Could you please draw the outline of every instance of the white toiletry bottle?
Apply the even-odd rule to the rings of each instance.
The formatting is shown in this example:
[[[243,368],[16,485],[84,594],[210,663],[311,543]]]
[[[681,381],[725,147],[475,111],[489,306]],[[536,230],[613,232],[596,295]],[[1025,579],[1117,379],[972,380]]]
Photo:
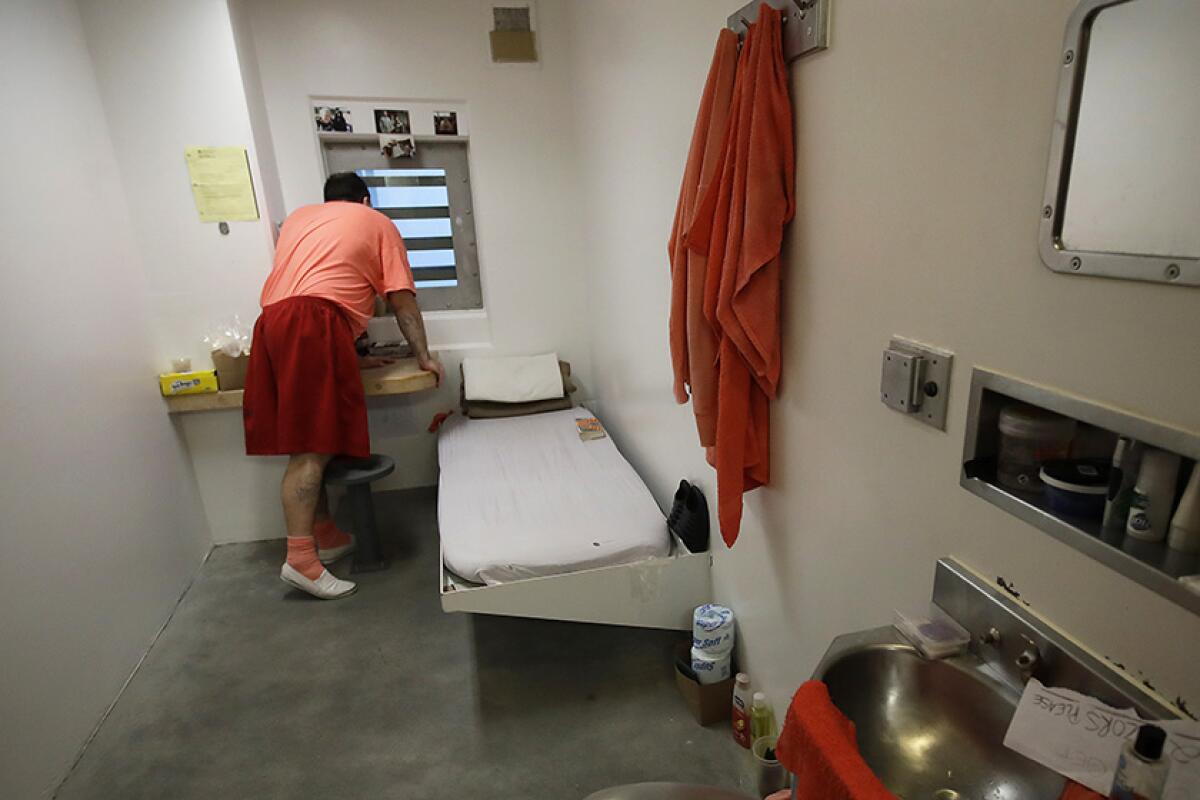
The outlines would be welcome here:
[[[1171,517],[1171,507],[1176,489],[1181,460],[1177,454],[1154,448],[1147,448],[1142,461],[1134,491],[1126,529],[1127,535],[1139,540],[1153,542],[1162,541],[1166,536]]]
[[[1185,553],[1200,553],[1200,461],[1193,468],[1193,469],[1179,506],[1172,520],[1168,540],[1168,548]]]
[[[744,673],[737,673],[735,680],[735,684],[732,697],[732,727],[734,740],[743,747],[749,749],[752,743],[751,738],[751,720],[750,716],[752,699],[751,685],[749,676]]]
[[[1103,520],[1103,527],[1107,530],[1123,530],[1127,524],[1132,495],[1145,448],[1142,444],[1128,437],[1120,437],[1113,454],[1109,488]]]
[[[1111,800],[1160,800],[1170,764],[1162,757],[1166,735],[1164,730],[1157,726],[1148,724],[1140,727],[1134,740],[1126,742],[1122,750],[1110,795]]]

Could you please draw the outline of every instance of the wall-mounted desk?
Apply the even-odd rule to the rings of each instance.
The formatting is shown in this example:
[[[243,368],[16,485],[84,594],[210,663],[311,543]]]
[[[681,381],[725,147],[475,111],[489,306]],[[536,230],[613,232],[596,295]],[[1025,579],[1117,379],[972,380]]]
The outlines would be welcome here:
[[[421,369],[413,358],[407,358],[383,367],[361,370],[366,396],[395,395],[412,393],[436,388],[436,378],[433,373]],[[243,404],[243,389],[204,394],[180,395],[164,398],[169,414],[183,414],[241,408]]]
[[[242,414],[243,392],[239,390],[164,398],[164,405],[177,431],[186,443],[200,495],[215,543],[243,542],[284,537],[285,527],[278,498],[279,485],[287,461],[286,457],[249,457],[245,455]],[[457,385],[437,388],[434,374],[420,369],[410,357],[384,367],[361,370],[368,406],[373,450],[393,456],[399,464],[394,475],[374,487],[377,491],[436,484],[436,438],[425,430],[436,412],[453,409],[457,404]]]

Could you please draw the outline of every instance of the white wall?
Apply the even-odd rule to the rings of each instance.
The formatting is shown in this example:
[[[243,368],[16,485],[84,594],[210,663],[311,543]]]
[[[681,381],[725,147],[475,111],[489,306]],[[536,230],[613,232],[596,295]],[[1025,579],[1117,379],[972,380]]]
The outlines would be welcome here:
[[[4,243],[0,273],[0,437],[4,450],[0,497],[4,520],[0,528],[0,675],[0,795],[10,799],[45,796],[56,784],[174,606],[210,543],[184,449],[152,388],[158,358],[149,336],[141,263],[77,8],[65,0],[21,0],[0,6],[0,93],[4,107],[41,123],[35,130],[21,125],[0,126],[0,146],[7,155],[0,205],[0,238]]]
[[[958,479],[971,365],[999,369],[1194,429],[1200,428],[1199,295],[1193,290],[1056,275],[1039,263],[1036,241],[1063,29],[1074,0],[900,4],[883,0],[837,0],[830,50],[791,65],[798,159],[798,213],[786,240],[784,384],[773,412],[773,486],[750,495],[741,538],[732,552],[717,544],[716,595],[739,611],[745,662],[781,707],[837,633],[889,623],[892,607],[922,608],[928,599],[936,557],[956,555],[983,572],[1009,579],[1041,612],[1095,649],[1147,674],[1164,692],[1200,703],[1200,619],[958,488]],[[695,442],[690,408],[673,405],[667,335],[669,283],[665,247],[696,106],[718,29],[732,6],[722,0],[600,0],[572,5],[575,108],[583,173],[595,390],[614,436],[664,503],[680,477],[697,478],[713,498],[713,477]],[[877,400],[881,352],[894,332],[939,344],[956,352],[948,430],[943,434],[889,411]],[[594,120],[635,121],[632,134],[617,136]]]
[[[88,0],[81,4],[85,28],[130,203],[137,244],[145,267],[142,285],[151,313],[149,338],[155,354],[154,372],[163,370],[174,355],[189,355],[198,369],[212,366],[207,347],[201,342],[211,326],[236,314],[249,326],[257,319],[259,294],[274,257],[271,220],[282,220],[284,209],[252,40],[245,25],[224,0]],[[192,458],[206,514],[216,543],[284,536],[278,492],[283,460],[245,457],[240,413],[223,412],[211,415],[180,418],[178,424]],[[260,210],[259,221],[230,223],[230,235],[220,235],[215,224],[199,222],[182,153],[191,145],[231,145],[247,147]]]
[[[250,325],[257,316],[260,288],[271,267],[272,245],[264,187],[229,11],[225,0],[87,0],[80,5],[119,165],[129,196],[137,243],[146,268],[144,284],[151,308],[151,339],[158,364],[165,368],[172,356],[189,355],[198,369],[212,364],[202,339],[211,325],[235,313]],[[230,223],[230,235],[219,235],[216,224],[199,222],[184,160],[184,148],[194,146],[247,146],[259,203],[260,221]]]
[[[492,65],[488,50],[489,6],[480,0],[350,0],[332,5],[318,0],[240,0],[252,28],[286,208],[320,201],[324,175],[309,97],[420,98],[465,101],[471,124],[470,158],[479,250],[491,347],[498,353],[527,353],[557,350],[588,383],[590,351],[585,332],[584,255],[579,248],[581,225],[576,190],[577,167],[571,134],[567,3],[544,3],[538,8],[540,65]],[[355,120],[356,130],[370,130],[368,120]]]

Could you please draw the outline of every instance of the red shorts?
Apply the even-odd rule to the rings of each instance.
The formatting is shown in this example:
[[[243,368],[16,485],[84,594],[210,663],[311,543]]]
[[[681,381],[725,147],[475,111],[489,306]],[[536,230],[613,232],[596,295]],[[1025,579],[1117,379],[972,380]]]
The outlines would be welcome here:
[[[248,455],[330,454],[364,458],[370,454],[367,412],[351,324],[335,303],[321,298],[297,296],[266,306],[255,325],[245,385],[243,409],[246,451]]]

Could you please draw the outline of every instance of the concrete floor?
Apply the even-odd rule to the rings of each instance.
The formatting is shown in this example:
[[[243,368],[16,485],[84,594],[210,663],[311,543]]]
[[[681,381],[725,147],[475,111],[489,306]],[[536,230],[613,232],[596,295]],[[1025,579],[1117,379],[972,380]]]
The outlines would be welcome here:
[[[688,781],[735,787],[742,779],[745,752],[732,743],[726,723],[704,729],[695,724],[674,685],[670,651],[681,633],[444,613],[439,606],[435,492],[418,490],[377,494],[377,510],[383,527],[397,532],[386,544],[393,564],[384,572],[357,576],[360,591],[349,599],[323,603],[285,586],[277,577],[283,549],[281,541],[217,547],[152,651],[56,796],[62,800],[132,798],[548,798],[574,800],[609,785],[648,780]],[[344,577],[349,561],[334,568]]]

